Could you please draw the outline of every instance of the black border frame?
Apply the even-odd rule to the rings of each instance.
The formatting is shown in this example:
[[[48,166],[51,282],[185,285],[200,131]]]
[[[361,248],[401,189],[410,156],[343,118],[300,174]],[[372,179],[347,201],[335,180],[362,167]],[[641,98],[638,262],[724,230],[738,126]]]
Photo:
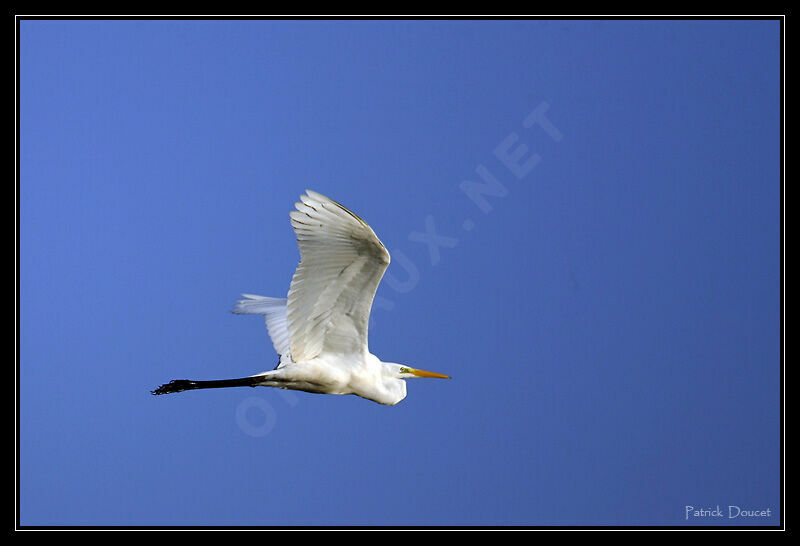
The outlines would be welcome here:
[[[768,16],[738,15],[702,16],[680,15],[607,15],[579,16],[561,15],[521,16],[390,16],[370,15],[366,16],[348,15],[303,16],[297,15],[253,16],[208,16],[74,15],[13,15],[15,23],[15,247],[16,300],[15,377],[15,524],[8,534],[29,530],[71,530],[76,531],[103,530],[145,530],[158,531],[175,530],[198,531],[211,530],[236,531],[270,530],[280,531],[295,530],[462,530],[633,530],[637,531],[658,530],[698,531],[705,530],[735,531],[739,530],[790,531],[785,525],[785,513],[784,434],[785,430],[784,305],[784,247],[785,143],[784,134],[785,36],[786,8],[781,8],[782,14]],[[745,20],[779,20],[780,24],[780,189],[781,196],[780,213],[780,237],[780,408],[780,521],[778,525],[751,526],[677,525],[648,526],[598,525],[554,526],[334,526],[85,526],[21,526],[20,521],[19,427],[20,399],[19,377],[20,373],[20,333],[19,329],[20,313],[20,133],[20,25],[23,20],[365,20],[480,20],[484,21],[503,20]]]

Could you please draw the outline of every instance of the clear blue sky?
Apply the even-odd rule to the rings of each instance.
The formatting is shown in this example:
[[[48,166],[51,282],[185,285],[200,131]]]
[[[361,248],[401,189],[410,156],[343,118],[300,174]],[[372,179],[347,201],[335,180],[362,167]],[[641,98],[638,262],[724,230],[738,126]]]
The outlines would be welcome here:
[[[20,41],[20,516],[22,525],[368,525],[777,524],[779,519],[780,251],[779,23],[775,21],[532,21],[526,22],[22,21]],[[414,379],[405,402],[389,408],[352,396],[325,396],[268,389],[227,389],[154,397],[148,391],[172,378],[211,379],[249,375],[274,367],[277,359],[260,320],[228,312],[241,292],[284,297],[299,256],[287,213],[306,187],[342,202],[369,222],[394,256],[374,313],[369,346],[380,358],[453,375],[453,381]],[[727,506],[770,511],[770,517],[728,519]],[[686,515],[686,507],[722,509],[726,517]]]

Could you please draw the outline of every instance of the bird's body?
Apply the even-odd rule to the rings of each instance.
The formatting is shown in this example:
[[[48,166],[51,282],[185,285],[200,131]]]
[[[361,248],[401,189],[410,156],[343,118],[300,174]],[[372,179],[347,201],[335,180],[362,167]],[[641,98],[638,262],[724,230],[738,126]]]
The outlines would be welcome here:
[[[268,333],[281,359],[276,369],[245,378],[213,381],[175,380],[154,390],[152,394],[164,394],[186,390],[236,386],[266,386],[329,394],[354,394],[382,404],[394,405],[406,397],[405,379],[413,377],[448,377],[394,363],[383,362],[369,351],[367,339],[369,316],[375,293],[391,257],[371,228],[360,218],[338,203],[308,189],[290,214],[302,258],[295,273],[286,299],[247,295],[235,305],[234,313],[265,315]]]

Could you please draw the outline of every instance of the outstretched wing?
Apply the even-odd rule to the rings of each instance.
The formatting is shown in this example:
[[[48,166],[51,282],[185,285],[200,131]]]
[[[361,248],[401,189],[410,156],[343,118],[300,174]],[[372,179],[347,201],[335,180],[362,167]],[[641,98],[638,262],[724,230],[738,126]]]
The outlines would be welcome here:
[[[242,294],[243,298],[237,301],[232,312],[239,314],[264,315],[269,336],[277,353],[282,356],[289,353],[289,336],[287,326],[287,300],[283,298],[273,298],[249,294]]]
[[[307,190],[290,214],[291,222],[297,237],[301,260],[292,280],[288,295],[287,318],[291,356],[294,362],[309,361],[325,351],[347,354],[361,352],[368,347],[368,320],[375,292],[390,261],[390,255],[373,231],[363,220],[340,204],[316,192]]]

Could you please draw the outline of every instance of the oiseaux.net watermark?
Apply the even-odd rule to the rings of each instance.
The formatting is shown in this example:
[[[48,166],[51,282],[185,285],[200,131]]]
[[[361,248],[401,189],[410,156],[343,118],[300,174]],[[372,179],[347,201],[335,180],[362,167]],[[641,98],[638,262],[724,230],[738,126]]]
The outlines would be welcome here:
[[[513,184],[531,180],[530,175],[543,159],[542,155],[528,146],[535,139],[555,144],[563,142],[564,134],[550,118],[550,105],[546,102],[541,102],[520,119],[517,126],[492,146],[490,162],[478,164],[473,169],[474,176],[460,181],[457,186],[460,198],[465,198],[473,204],[473,214],[469,214],[458,225],[444,226],[445,232],[441,232],[433,214],[424,215],[423,230],[412,230],[406,240],[426,247],[430,267],[438,266],[442,259],[442,249],[450,250],[459,246],[462,238],[477,228],[480,218],[490,215],[499,201],[508,197],[514,190]],[[235,419],[239,429],[251,437],[263,437],[270,433],[277,423],[277,413],[268,400],[255,396],[249,396],[239,403],[235,412]],[[411,291],[420,283],[421,267],[402,248],[393,247],[391,253],[394,271],[387,271],[383,279],[385,283],[395,294],[402,295]],[[375,312],[391,311],[395,305],[394,301],[384,296],[376,296],[373,301],[370,326],[374,325]],[[290,392],[278,390],[286,403],[294,407],[298,402],[298,397]],[[398,270],[403,270],[404,275],[396,276]]]

